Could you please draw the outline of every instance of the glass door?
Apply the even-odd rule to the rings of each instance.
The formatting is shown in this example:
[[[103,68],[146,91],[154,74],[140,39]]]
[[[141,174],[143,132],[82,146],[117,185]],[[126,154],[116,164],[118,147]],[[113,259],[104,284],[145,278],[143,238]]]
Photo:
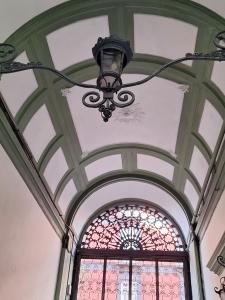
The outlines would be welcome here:
[[[155,261],[136,259],[81,259],[78,285],[77,300],[186,300],[185,291],[184,268],[183,262],[154,260]]]

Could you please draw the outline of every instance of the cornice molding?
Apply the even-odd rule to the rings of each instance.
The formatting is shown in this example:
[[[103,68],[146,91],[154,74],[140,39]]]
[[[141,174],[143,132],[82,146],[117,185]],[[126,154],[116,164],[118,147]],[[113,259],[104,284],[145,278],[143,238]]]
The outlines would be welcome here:
[[[217,258],[217,257],[221,255],[221,256],[225,257],[225,232],[224,232],[216,248],[207,265],[208,268],[213,272],[219,276],[223,273],[224,267],[218,263]]]

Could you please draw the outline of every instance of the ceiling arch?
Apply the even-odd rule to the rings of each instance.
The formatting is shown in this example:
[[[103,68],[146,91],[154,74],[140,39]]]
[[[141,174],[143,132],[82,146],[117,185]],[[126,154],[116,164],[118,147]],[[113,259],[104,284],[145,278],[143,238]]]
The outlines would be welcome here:
[[[198,205],[215,153],[219,146],[224,127],[225,111],[224,85],[221,81],[225,66],[210,62],[194,62],[188,65],[180,64],[168,69],[153,81],[133,89],[137,101],[131,107],[115,111],[113,118],[109,124],[103,124],[98,112],[82,107],[81,98],[85,90],[76,87],[72,88],[62,80],[49,73],[41,71],[32,71],[3,76],[0,82],[1,92],[14,121],[23,135],[34,158],[34,162],[54,202],[65,218],[73,215],[79,197],[93,185],[98,185],[104,177],[108,179],[113,176],[137,176],[141,174],[153,178],[157,178],[162,186],[170,185],[175,192],[188,203],[184,208],[190,220]],[[207,52],[215,49],[212,40],[215,33],[224,28],[225,22],[219,2],[187,1],[176,0],[165,4],[165,1],[125,1],[69,1],[51,0],[40,2],[30,14],[34,18],[25,24],[28,20],[26,12],[8,28],[8,42],[17,46],[19,56],[17,60],[30,61],[40,61],[47,65],[61,69],[75,80],[80,81],[94,80],[99,72],[89,52],[96,37],[100,35],[115,34],[130,41],[135,53],[132,61],[128,66],[123,77],[124,82],[131,81],[152,73],[171,58],[185,55],[184,51],[193,52]],[[155,29],[148,30],[144,39],[141,30],[147,27]],[[167,40],[167,35],[176,32],[174,36]],[[184,35],[187,45],[180,42]],[[4,4],[6,12],[9,4]],[[86,38],[82,40],[82,33]]]
[[[128,180],[126,181],[114,182],[99,189],[88,196],[78,208],[74,216],[73,220],[72,225],[77,235],[79,236],[83,228],[86,224],[86,220],[90,218],[94,211],[99,209],[109,203],[119,199],[130,198],[134,198],[143,200],[148,201],[159,206],[160,207],[164,207],[168,214],[172,215],[177,221],[185,237],[187,238],[189,231],[189,222],[186,215],[184,211],[174,198],[169,194],[163,190],[161,188],[146,182],[140,181]]]

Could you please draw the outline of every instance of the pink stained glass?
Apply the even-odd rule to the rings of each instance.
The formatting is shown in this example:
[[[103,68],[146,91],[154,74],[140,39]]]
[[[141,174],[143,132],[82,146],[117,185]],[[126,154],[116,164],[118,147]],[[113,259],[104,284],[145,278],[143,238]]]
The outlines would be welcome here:
[[[96,218],[91,224],[85,233],[82,241],[81,248],[92,249],[105,249],[136,250],[163,251],[183,251],[184,249],[180,233],[174,224],[169,219],[156,209],[141,205],[123,205],[107,210]]]
[[[96,259],[81,259],[79,278],[78,288],[77,299],[80,300],[101,300],[102,291],[103,271],[104,260]]]
[[[107,260],[106,276],[105,289],[105,296],[104,300],[128,300],[129,298],[129,260]]]
[[[179,262],[159,262],[159,300],[185,300],[185,291],[184,282],[183,267],[183,263]]]
[[[155,262],[153,261],[132,261],[132,300],[156,300],[156,277]]]

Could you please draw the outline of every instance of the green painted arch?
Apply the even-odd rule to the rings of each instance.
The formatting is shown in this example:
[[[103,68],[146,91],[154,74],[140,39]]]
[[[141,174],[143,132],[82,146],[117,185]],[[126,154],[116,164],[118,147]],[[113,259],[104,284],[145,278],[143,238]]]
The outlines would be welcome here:
[[[45,150],[41,157],[40,156],[39,169],[40,173],[43,173],[48,164],[48,163],[50,160],[52,158],[59,148],[62,148],[63,151],[63,136],[61,136],[53,139],[50,143],[49,148],[50,146],[50,151],[48,150],[48,146]]]
[[[86,165],[100,158],[115,154],[121,154],[126,151],[135,151],[135,153],[137,153],[149,155],[157,157],[162,159],[166,161],[175,166],[175,165],[179,163],[175,157],[165,150],[161,148],[155,147],[147,144],[129,143],[123,143],[125,144],[118,143],[120,144],[109,145],[97,149],[89,153],[84,157],[82,159],[80,163],[82,165]]]
[[[192,184],[198,193],[199,195],[201,191],[201,188],[196,178],[189,169],[185,168],[184,171],[186,179],[188,179]]]
[[[164,191],[169,194],[176,200],[183,210],[189,221],[191,224],[191,221],[193,214],[191,207],[189,206],[187,198],[182,194],[177,191],[172,184],[163,180],[157,176],[152,175],[152,176],[147,175],[142,172],[136,172],[138,173],[134,173],[116,174],[107,177],[105,175],[102,179],[89,184],[85,190],[77,194],[73,199],[68,209],[68,214],[67,212],[66,220],[67,224],[72,225],[73,219],[77,211],[80,206],[90,194],[91,194],[107,185],[116,182],[132,180],[133,181],[140,181],[152,184],[157,186]]]
[[[150,1],[146,0],[139,1],[135,0],[105,0],[85,1],[80,0],[76,1],[68,1],[50,9],[35,17],[22,26],[5,41],[14,43],[19,35],[21,41],[25,40],[34,33],[42,30],[49,33],[49,29],[45,29],[50,27],[52,32],[52,27],[56,28],[67,25],[70,22],[90,17],[92,15],[99,15],[108,12],[110,15],[110,9],[116,9],[127,8],[128,12],[126,16],[129,18],[129,12],[131,15],[133,11],[140,13],[149,13],[176,18],[193,24],[200,24],[209,26],[210,23],[216,28],[220,29],[221,27],[225,25],[225,20],[220,16],[201,5],[191,1],[181,0],[175,0],[169,3],[166,3],[162,0],[155,1],[155,0]],[[115,23],[113,27],[118,27]],[[58,24],[58,26],[52,25],[54,24]]]

